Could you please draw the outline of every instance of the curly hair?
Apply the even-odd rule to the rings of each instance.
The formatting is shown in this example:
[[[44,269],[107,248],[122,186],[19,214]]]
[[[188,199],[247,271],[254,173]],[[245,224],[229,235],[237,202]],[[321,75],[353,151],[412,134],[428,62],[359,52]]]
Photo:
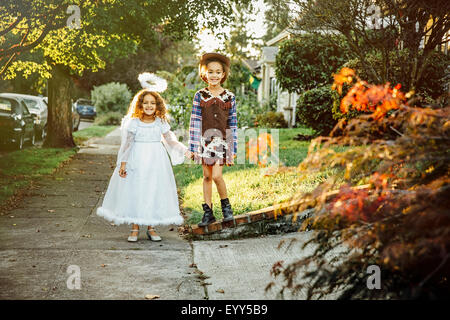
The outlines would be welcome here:
[[[155,98],[156,102],[156,106],[155,115],[168,122],[167,113],[167,109],[164,100],[158,92],[150,91],[147,89],[141,89],[135,96],[130,104],[129,109],[129,113],[131,109],[135,111],[131,115],[132,118],[138,118],[142,120],[144,113],[143,106],[143,102],[144,98],[147,94],[151,94]],[[135,109],[134,104],[137,104]]]

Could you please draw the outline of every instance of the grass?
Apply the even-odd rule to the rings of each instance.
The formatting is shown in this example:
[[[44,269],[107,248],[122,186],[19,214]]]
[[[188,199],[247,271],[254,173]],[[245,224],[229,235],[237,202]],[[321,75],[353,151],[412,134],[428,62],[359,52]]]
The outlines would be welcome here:
[[[6,154],[1,157],[0,166],[0,206],[18,190],[29,185],[31,181],[52,173],[63,162],[67,160],[76,153],[76,148],[43,148],[33,147],[11,152]]]
[[[51,174],[65,161],[66,161],[76,153],[77,148],[50,148],[30,147],[23,149],[7,153],[0,158],[0,206],[21,189],[30,185],[31,181],[38,179],[43,176]],[[92,137],[103,137],[118,126],[105,126],[93,125],[85,129],[73,133],[74,141],[78,145]]]
[[[309,141],[297,141],[292,139],[298,134],[308,135],[313,133],[311,129],[301,128],[279,129],[279,157],[281,162],[290,169],[275,175],[263,176],[264,171],[256,165],[248,164],[237,164],[223,169],[223,176],[227,186],[228,195],[235,215],[241,214],[266,207],[287,200],[296,193],[310,191],[327,177],[331,172],[323,172],[316,175],[306,177],[300,184],[299,180],[299,172],[295,169],[301,161],[306,157],[309,144]],[[200,222],[203,214],[202,208],[203,198],[203,183],[202,166],[184,164],[174,167],[174,172],[180,192],[184,209],[188,216],[188,223],[193,224]],[[213,182],[213,210],[217,220],[222,218],[220,203],[220,198]],[[239,141],[238,152],[244,147],[245,141]]]
[[[110,132],[114,130],[118,126],[110,125],[95,125],[95,124],[87,128],[74,132],[73,133],[73,137],[76,144],[79,145],[90,138],[95,137],[101,137],[105,136]]]

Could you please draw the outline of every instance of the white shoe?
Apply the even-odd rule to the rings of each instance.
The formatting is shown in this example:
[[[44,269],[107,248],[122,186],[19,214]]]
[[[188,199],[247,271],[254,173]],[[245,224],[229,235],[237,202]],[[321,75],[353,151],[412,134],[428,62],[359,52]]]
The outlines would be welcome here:
[[[159,237],[158,235],[156,236],[151,235],[148,229],[147,230],[147,235],[149,238],[149,240],[154,241],[161,241],[160,235]]]
[[[138,240],[138,235],[134,236],[132,236],[130,235],[127,240],[129,241],[127,242],[137,242]],[[139,229],[137,230],[133,230],[132,228],[131,232],[135,232],[137,231],[139,235]]]

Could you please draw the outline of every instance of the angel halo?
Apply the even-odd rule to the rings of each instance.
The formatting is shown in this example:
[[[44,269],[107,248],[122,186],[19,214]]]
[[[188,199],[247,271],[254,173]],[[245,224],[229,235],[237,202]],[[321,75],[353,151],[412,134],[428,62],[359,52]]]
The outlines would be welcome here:
[[[145,72],[138,75],[138,79],[143,89],[138,92],[134,97],[132,101],[129,106],[127,114],[122,118],[120,130],[121,130],[121,139],[123,143],[126,138],[126,134],[127,128],[132,120],[132,116],[138,104],[138,99],[140,95],[144,92],[152,92],[161,93],[167,89],[167,81],[164,79],[154,74],[154,73]]]
[[[167,88],[167,81],[164,79],[159,77],[153,73],[150,73],[147,72],[139,74],[138,79],[142,87],[142,88],[147,89],[150,91],[158,92],[162,92],[166,90]]]

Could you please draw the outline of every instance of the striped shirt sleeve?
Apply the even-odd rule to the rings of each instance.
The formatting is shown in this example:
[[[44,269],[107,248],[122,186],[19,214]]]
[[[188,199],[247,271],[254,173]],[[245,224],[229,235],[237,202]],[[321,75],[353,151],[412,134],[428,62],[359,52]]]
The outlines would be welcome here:
[[[232,106],[229,113],[228,120],[228,125],[232,132],[233,142],[233,154],[236,155],[237,153],[237,118],[236,103],[235,96],[232,97],[232,103],[231,101]]]
[[[201,130],[202,122],[202,114],[200,104],[200,93],[197,92],[194,97],[193,101],[193,105],[190,119],[189,134],[189,150],[192,152],[201,152],[200,149]]]

